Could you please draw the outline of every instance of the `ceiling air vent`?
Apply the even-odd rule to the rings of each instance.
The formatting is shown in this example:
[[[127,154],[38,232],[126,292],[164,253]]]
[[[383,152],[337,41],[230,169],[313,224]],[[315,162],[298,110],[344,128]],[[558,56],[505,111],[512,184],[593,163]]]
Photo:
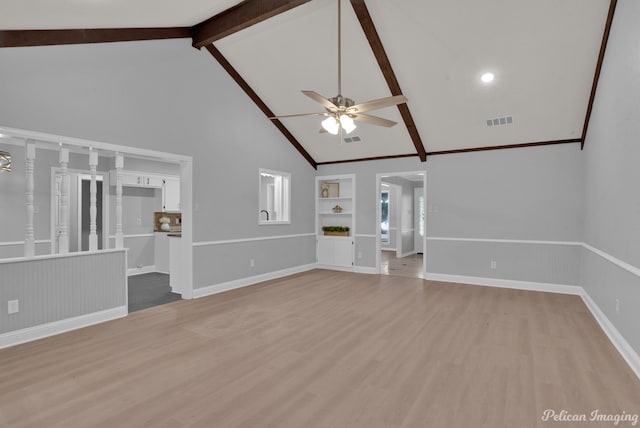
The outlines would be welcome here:
[[[497,118],[489,119],[488,120],[487,118],[486,123],[488,127],[497,126],[509,125],[513,124],[513,120],[512,116],[505,116]]]
[[[358,136],[354,136],[352,137],[345,137],[344,140],[345,143],[354,143],[362,141],[360,140],[362,139]]]

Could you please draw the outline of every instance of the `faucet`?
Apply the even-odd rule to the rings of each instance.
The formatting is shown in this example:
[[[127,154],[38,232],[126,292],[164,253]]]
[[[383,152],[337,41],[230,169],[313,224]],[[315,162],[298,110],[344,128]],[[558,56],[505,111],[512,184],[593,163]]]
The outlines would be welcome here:
[[[266,213],[266,221],[269,221],[269,213],[268,211],[263,209],[264,210],[260,210],[260,213],[264,213],[262,212]]]

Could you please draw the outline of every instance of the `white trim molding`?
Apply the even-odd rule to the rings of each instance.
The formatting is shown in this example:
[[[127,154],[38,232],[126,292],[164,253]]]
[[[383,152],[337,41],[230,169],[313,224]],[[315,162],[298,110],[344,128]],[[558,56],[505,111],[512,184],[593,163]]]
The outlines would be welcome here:
[[[124,240],[125,239],[134,238],[144,238],[153,237],[155,236],[154,233],[147,233],[143,234],[135,234],[123,235]],[[116,239],[116,237],[115,235],[111,235],[110,234],[109,239]]]
[[[582,287],[569,285],[524,281],[503,279],[482,277],[477,277],[436,273],[431,273],[427,272],[424,279],[434,281],[476,285],[500,288],[506,288],[531,291],[547,292],[574,295],[581,295],[583,291]]]
[[[5,246],[18,246],[23,245],[26,243],[23,241],[7,241],[3,242],[0,242],[0,247]],[[41,244],[50,244],[52,240],[36,240],[35,243],[36,245]]]
[[[194,289],[193,292],[193,298],[199,298],[252,285],[266,281],[280,278],[299,273],[308,271],[316,268],[317,264],[314,263],[267,273],[239,279]]]
[[[281,235],[262,237],[247,238],[227,240],[210,241],[196,242],[192,243],[193,247],[208,246],[221,245],[239,243],[261,241],[293,238],[315,236],[317,235],[314,233],[303,233],[301,234]]]
[[[150,265],[148,266],[143,266],[139,268],[136,267],[127,269],[127,276],[134,276],[148,273],[157,272],[158,272],[155,265]]]
[[[55,335],[93,325],[127,316],[128,312],[127,305],[105,310],[62,320],[23,329],[2,334],[0,334],[0,349]]]
[[[78,257],[97,254],[102,254],[114,252],[124,252],[129,251],[126,249],[101,249],[103,250],[92,251],[88,251],[76,252],[61,254],[52,254],[38,255],[31,257],[18,257],[14,258],[0,259],[0,263],[11,263],[24,261],[29,260],[56,259],[74,257]]]
[[[377,267],[359,266],[354,266],[354,271],[355,273],[374,274],[379,274],[379,273],[376,268]]]
[[[357,235],[353,235],[357,238],[372,238],[374,239],[378,237],[374,234],[355,234]]]
[[[639,379],[640,379],[640,355],[636,352],[593,300],[583,288],[581,295],[583,301],[612,343]]]
[[[561,245],[576,246],[585,245],[581,242],[563,241],[526,240],[506,239],[465,238],[451,237],[431,237],[427,236],[427,241],[449,241],[472,242],[483,242],[504,243],[527,244]]]
[[[581,244],[584,248],[594,253],[623,269],[628,271],[633,274],[640,277],[640,268],[636,267],[617,258],[603,251],[589,245],[590,244],[582,243]]]

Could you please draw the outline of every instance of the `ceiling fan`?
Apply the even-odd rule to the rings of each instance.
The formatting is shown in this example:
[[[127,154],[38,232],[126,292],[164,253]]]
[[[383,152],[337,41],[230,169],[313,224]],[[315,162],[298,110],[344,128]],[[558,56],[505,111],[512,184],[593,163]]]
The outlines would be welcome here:
[[[341,78],[341,0],[337,0],[338,6],[338,95],[331,98],[326,98],[314,91],[307,90],[303,90],[302,93],[320,104],[325,108],[325,112],[295,114],[289,115],[270,117],[272,120],[276,119],[309,116],[325,116],[326,118],[321,123],[322,127],[320,130],[321,133],[327,132],[334,135],[342,134],[343,129],[348,135],[356,128],[355,121],[386,127],[393,127],[397,122],[363,113],[370,111],[404,103],[408,101],[404,95],[398,95],[372,100],[358,104],[351,99],[342,95]]]

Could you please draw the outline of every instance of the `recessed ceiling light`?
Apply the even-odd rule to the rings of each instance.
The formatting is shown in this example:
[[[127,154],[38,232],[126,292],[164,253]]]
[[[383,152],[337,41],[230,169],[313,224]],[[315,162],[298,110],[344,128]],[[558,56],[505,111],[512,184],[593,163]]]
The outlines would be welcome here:
[[[481,76],[481,80],[485,83],[489,83],[493,81],[495,77],[493,73],[485,73]]]

